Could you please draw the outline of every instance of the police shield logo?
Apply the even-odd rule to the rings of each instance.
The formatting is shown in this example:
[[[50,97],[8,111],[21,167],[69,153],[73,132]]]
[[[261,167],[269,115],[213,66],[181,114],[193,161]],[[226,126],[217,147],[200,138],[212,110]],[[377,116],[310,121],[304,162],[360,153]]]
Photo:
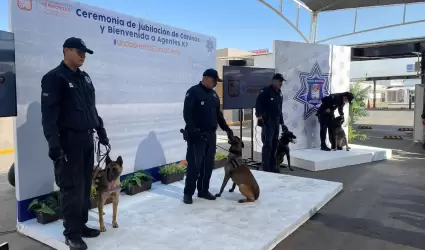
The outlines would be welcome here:
[[[310,72],[299,72],[300,87],[293,99],[299,103],[303,104],[304,108],[304,118],[305,120],[311,115],[318,110],[321,103],[321,99],[325,96],[327,96],[331,93],[330,88],[329,80],[331,75],[328,73],[323,73],[317,61],[316,61],[312,68]]]
[[[229,80],[228,85],[228,95],[231,97],[238,97],[240,94],[240,84],[239,80]]]
[[[91,79],[89,78],[91,77],[85,76],[85,79],[87,83],[92,83]]]
[[[312,78],[307,78],[308,91],[307,98],[307,103],[308,103],[315,106],[321,103],[321,100],[323,96],[323,91],[324,80],[316,77]]]

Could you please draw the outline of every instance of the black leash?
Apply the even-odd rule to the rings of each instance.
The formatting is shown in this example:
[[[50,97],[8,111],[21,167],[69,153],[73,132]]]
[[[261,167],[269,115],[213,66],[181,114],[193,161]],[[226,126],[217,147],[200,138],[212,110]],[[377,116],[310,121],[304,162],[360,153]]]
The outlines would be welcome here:
[[[95,170],[99,168],[101,164],[109,154],[111,150],[111,146],[110,144],[103,146],[106,148],[106,152],[102,152],[101,149],[101,144],[98,137],[96,137],[97,144],[96,142],[95,145],[95,151],[96,155],[97,165],[95,169]]]

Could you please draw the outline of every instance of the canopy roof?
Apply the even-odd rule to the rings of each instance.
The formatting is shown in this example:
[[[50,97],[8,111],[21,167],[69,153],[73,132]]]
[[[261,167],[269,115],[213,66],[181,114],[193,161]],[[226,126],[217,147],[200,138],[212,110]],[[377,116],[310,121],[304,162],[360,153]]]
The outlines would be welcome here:
[[[340,10],[352,8],[371,7],[389,5],[403,4],[414,3],[425,2],[425,0],[303,0],[304,4],[313,11],[325,11]]]

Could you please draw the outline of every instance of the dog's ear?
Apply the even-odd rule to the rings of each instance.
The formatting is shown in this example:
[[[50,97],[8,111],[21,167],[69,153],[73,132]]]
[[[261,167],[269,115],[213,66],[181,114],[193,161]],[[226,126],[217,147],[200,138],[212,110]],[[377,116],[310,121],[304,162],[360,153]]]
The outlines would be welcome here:
[[[107,165],[111,163],[112,163],[112,161],[110,157],[109,156],[108,154],[105,159],[105,164]]]
[[[245,142],[241,141],[242,148],[244,148],[244,143]]]
[[[121,156],[118,156],[117,160],[116,161],[117,164],[122,167],[123,165],[123,160]]]

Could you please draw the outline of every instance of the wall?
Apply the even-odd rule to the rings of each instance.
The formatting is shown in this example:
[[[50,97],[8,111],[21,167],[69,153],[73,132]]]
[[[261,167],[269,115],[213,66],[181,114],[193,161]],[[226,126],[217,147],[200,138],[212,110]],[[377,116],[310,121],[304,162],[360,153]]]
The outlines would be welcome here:
[[[291,144],[291,149],[302,149],[319,147],[320,143],[318,119],[315,115],[320,103],[321,97],[334,93],[349,91],[350,61],[351,51],[349,47],[299,43],[283,41],[274,41],[275,61],[276,72],[283,74],[287,81],[282,88],[283,102],[283,119],[288,127],[297,137],[297,144]],[[255,151],[261,152],[261,128],[257,128],[256,136]],[[345,116],[348,117],[348,105],[344,109]],[[348,131],[346,125],[344,130]],[[253,124],[256,125],[256,119]]]

